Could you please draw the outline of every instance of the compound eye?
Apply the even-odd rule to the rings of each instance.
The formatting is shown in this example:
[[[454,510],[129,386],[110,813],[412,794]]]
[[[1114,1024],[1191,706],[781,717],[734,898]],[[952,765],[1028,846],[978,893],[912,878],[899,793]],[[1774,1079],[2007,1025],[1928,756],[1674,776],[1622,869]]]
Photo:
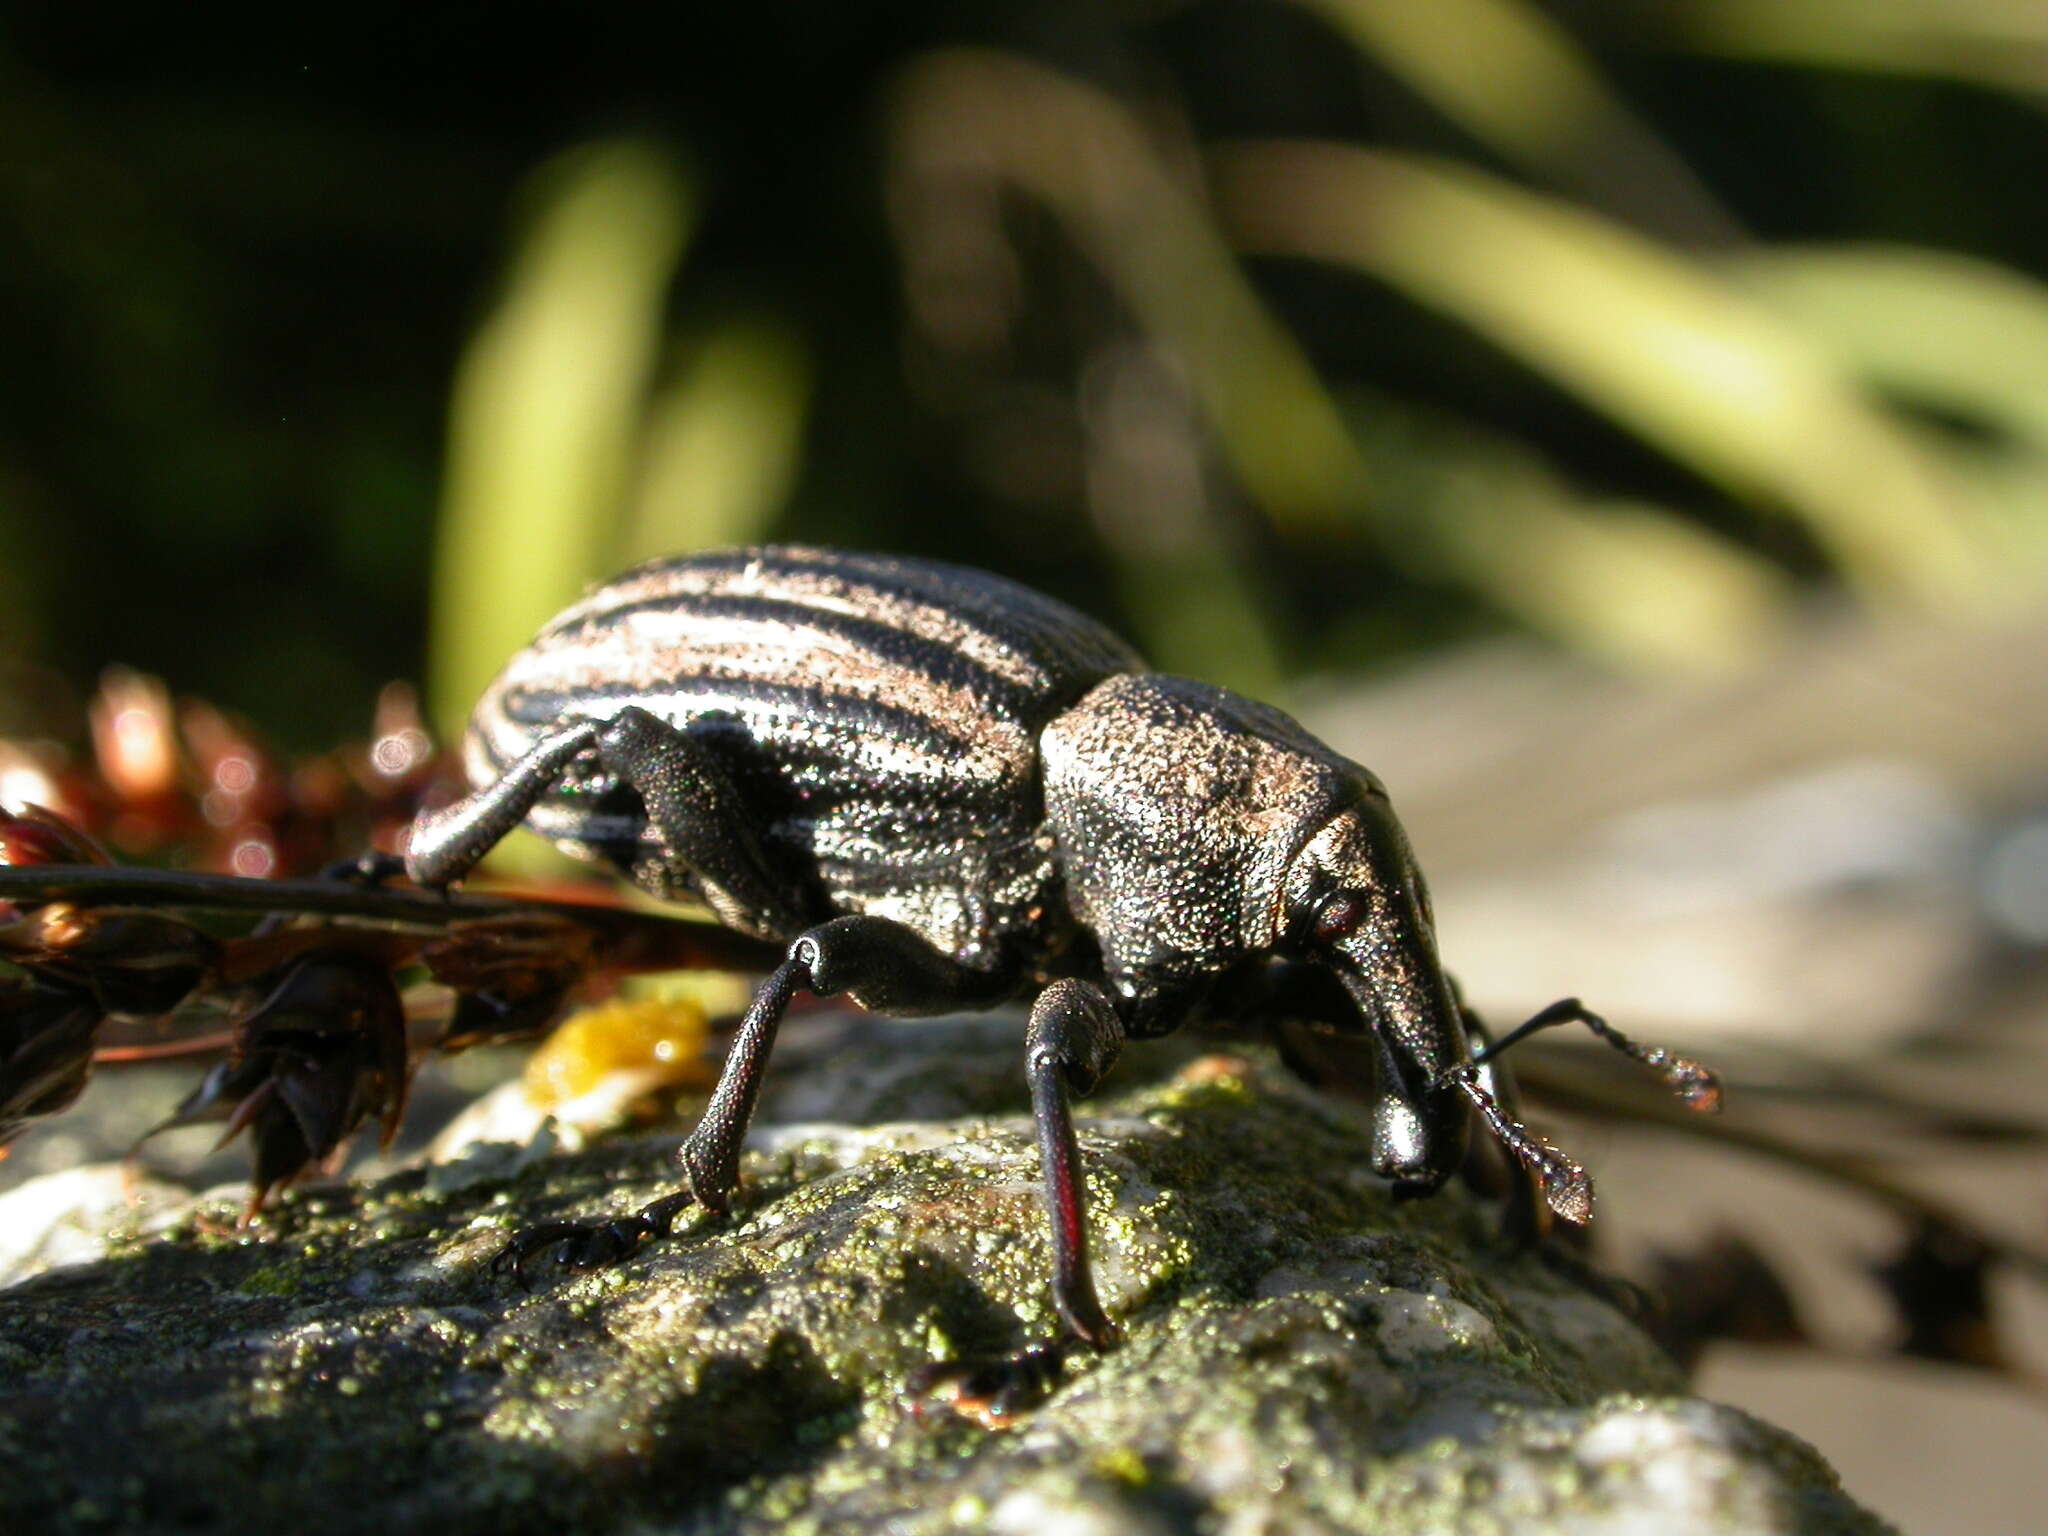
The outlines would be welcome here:
[[[1367,903],[1358,894],[1350,892],[1338,892],[1326,898],[1318,909],[1316,917],[1315,934],[1319,941],[1327,942],[1342,938],[1354,932],[1367,917]]]

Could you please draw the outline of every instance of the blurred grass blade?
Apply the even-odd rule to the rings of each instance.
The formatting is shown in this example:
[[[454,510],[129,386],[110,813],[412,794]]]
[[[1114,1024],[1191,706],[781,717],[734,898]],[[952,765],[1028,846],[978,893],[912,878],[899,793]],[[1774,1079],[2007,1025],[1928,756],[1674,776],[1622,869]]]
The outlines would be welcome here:
[[[454,390],[440,541],[437,551],[429,667],[435,728],[457,740],[466,710],[504,661],[549,616],[605,570],[639,428],[643,398],[659,342],[665,292],[681,256],[691,212],[686,189],[668,158],[644,144],[617,142],[584,147],[544,167],[528,188],[533,205],[498,300],[461,359]]]
[[[904,74],[893,106],[894,158],[901,176],[995,178],[1050,209],[1109,279],[1149,335],[1172,352],[1186,372],[1190,389],[1246,493],[1284,534],[1342,529],[1366,509],[1366,472],[1334,404],[1295,343],[1254,292],[1204,209],[1170,173],[1129,110],[1100,91],[1022,59],[991,52],[955,50],[926,55]]]
[[[1271,623],[1275,613],[1256,561],[1246,558],[1244,527],[1230,516],[1233,496],[1213,471],[1213,454],[1185,377],[1168,348],[1136,337],[1099,346],[1078,381],[1078,413],[1085,443],[1088,509],[1115,561],[1118,590],[1147,656],[1167,670],[1209,679],[1255,694],[1271,694],[1285,677]]]
[[[800,337],[786,326],[760,317],[727,321],[687,349],[671,379],[658,390],[649,410],[638,496],[614,564],[621,566],[672,552],[755,542],[765,536],[796,483],[812,382],[810,360]]]
[[[1608,87],[1593,61],[1566,30],[1535,6],[1514,0],[1294,0],[1328,22],[1482,144],[1527,169],[1576,189],[1605,207],[1676,240],[1726,242],[1740,233],[1681,159],[1666,148]]]
[[[1405,526],[1398,545],[1407,563],[1473,587],[1533,628],[1611,663],[1634,669],[1715,672],[1750,663],[1776,638],[1791,583],[1768,562],[1654,504],[1587,500],[1527,446],[1459,420],[1418,413],[1396,399],[1373,397],[1353,401],[1352,413],[1365,448],[1385,470],[1389,502]]]
[[[2048,453],[2048,286],[2010,268],[1954,253],[1904,247],[1783,247],[1742,256],[1727,268],[1741,283],[1884,390],[2000,432]]]
[[[1462,167],[1389,152],[1316,144],[1248,144],[1218,155],[1220,194],[1226,217],[1253,252],[1317,259],[1371,273],[1419,302],[1456,317],[1633,432],[1742,499],[1799,516],[1863,592],[1952,608],[1979,596],[1991,563],[1978,516],[1914,439],[1852,385],[1813,342],[1708,270],[1595,216]]]
[[[1482,496],[1469,497],[1445,525],[1446,538],[1459,546],[1470,579],[1509,611],[1590,654],[1623,666],[1689,672],[1730,671],[1756,660],[1779,631],[1791,583],[1765,561],[1652,503],[1618,500],[1576,503],[1558,495],[1545,476],[1531,475],[1510,462]]]
[[[1680,6],[1654,0],[1642,9],[1654,32],[1707,52],[1843,69],[1856,69],[1947,79],[2014,92],[2038,100],[2048,91],[2048,7],[2031,0],[1772,0],[1689,0]]]

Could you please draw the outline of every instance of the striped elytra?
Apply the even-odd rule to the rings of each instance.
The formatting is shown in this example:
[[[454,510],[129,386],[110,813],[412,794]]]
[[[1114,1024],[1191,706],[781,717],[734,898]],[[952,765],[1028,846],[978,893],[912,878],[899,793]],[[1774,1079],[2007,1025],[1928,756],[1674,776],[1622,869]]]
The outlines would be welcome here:
[[[645,564],[596,589],[554,619],[482,695],[465,746],[471,782],[486,785],[550,731],[636,706],[692,734],[725,763],[769,858],[818,901],[815,916],[863,911],[904,921],[948,955],[993,966],[998,935],[1030,928],[1018,918],[1050,907],[1055,874],[1044,837],[1038,733],[1104,677],[1144,668],[1139,656],[1109,630],[1064,605],[999,577],[941,563],[800,547],[769,547],[683,556]],[[636,793],[610,780],[590,753],[528,815],[529,826],[573,851],[629,868],[646,854],[647,824]]]

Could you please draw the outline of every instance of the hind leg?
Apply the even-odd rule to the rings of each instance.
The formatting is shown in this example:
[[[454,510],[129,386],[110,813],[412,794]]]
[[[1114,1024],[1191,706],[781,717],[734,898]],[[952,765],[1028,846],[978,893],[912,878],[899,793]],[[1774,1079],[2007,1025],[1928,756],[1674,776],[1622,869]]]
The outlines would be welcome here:
[[[758,832],[721,759],[702,740],[637,707],[627,707],[607,721],[578,721],[542,739],[494,781],[453,804],[417,818],[405,854],[405,871],[419,885],[443,886],[461,878],[559,786],[577,761],[591,759],[639,794],[655,846],[636,864],[635,880],[658,896],[700,894],[725,924],[755,934],[789,936],[820,916],[817,897],[775,870],[762,849]]]

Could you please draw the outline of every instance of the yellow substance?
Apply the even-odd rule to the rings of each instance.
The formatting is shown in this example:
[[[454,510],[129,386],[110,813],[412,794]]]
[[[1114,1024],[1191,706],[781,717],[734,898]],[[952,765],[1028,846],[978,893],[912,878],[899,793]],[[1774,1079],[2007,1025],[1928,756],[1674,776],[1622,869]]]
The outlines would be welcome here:
[[[522,1077],[527,1097],[545,1108],[579,1099],[616,1074],[629,1073],[648,1078],[648,1087],[709,1086],[714,1076],[703,1055],[709,1031],[705,1007],[690,997],[671,996],[607,1002],[578,1013],[563,1023],[529,1059]]]

